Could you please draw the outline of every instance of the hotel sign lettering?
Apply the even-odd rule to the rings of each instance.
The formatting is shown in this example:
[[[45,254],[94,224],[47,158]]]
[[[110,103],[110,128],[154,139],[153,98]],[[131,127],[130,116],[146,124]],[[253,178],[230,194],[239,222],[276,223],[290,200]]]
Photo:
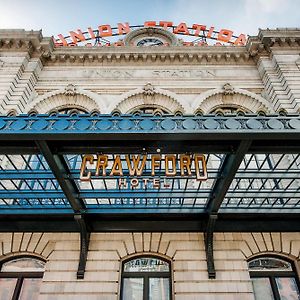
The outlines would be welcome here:
[[[139,186],[142,182],[146,188],[150,184],[155,188],[159,188],[162,184],[167,188],[167,179],[172,177],[187,178],[194,178],[198,181],[202,181],[207,180],[207,170],[205,156],[202,154],[192,154],[194,155],[182,154],[178,155],[172,154],[154,154],[150,155],[144,154],[131,155],[127,154],[110,155],[100,154],[95,155],[87,154],[83,156],[80,172],[80,181],[89,181],[93,179],[97,179],[114,178],[119,179],[119,187],[126,187],[129,183],[132,188]]]

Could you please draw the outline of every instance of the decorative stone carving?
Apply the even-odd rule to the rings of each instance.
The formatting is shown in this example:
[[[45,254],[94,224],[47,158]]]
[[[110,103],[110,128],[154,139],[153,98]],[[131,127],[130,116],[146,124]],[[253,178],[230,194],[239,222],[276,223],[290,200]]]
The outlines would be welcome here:
[[[76,86],[72,84],[68,84],[65,88],[64,95],[69,96],[75,96],[76,94]]]
[[[234,89],[230,83],[225,83],[222,88],[223,90],[223,94],[226,95],[231,95],[235,94],[235,93]]]
[[[146,96],[154,96],[155,92],[156,94],[155,89],[155,88],[149,81],[143,88],[143,94]]]
[[[0,59],[0,68],[2,68],[3,67],[5,63]]]

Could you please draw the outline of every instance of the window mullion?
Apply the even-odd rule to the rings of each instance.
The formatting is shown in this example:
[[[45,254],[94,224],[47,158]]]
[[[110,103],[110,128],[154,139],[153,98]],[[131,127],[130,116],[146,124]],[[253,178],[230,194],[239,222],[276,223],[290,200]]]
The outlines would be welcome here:
[[[144,284],[143,291],[143,300],[148,300],[149,298],[149,275],[147,274],[145,274],[143,278],[144,282],[142,283]]]
[[[13,295],[12,300],[18,300],[21,290],[24,278],[23,277],[19,277],[17,281]]]
[[[280,296],[276,282],[275,278],[276,277],[272,276],[270,278],[271,285],[275,300],[280,300]]]

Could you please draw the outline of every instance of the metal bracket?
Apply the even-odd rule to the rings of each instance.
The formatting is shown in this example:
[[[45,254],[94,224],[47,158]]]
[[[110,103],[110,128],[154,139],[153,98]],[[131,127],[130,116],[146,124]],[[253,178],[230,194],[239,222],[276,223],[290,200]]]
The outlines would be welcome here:
[[[205,247],[207,264],[208,274],[209,279],[215,279],[216,277],[216,273],[214,264],[213,247],[214,228],[217,217],[217,215],[210,215],[209,217],[207,226],[206,231],[204,234]]]
[[[77,214],[73,216],[79,226],[80,232],[80,253],[78,269],[77,274],[77,279],[84,279],[84,275],[86,266],[87,257],[90,238],[90,234],[87,230],[87,228],[83,215],[79,214]]]

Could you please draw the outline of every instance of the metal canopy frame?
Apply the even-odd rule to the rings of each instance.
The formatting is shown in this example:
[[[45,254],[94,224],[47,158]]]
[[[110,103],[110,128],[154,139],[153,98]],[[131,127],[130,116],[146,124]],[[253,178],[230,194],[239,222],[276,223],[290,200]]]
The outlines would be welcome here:
[[[204,231],[209,278],[216,278],[213,260],[213,233],[217,231],[300,231],[300,115],[280,116],[276,115],[268,116],[247,115],[243,116],[157,116],[143,115],[139,116],[125,115],[118,117],[107,115],[59,115],[55,116],[43,115],[32,116],[22,115],[15,117],[0,117],[0,231],[49,231],[80,232],[81,242],[80,260],[77,274],[78,278],[83,278],[88,248],[90,232],[119,231]],[[168,184],[157,189],[140,185],[136,188],[121,188],[117,185],[119,178],[96,178],[82,184],[79,179],[79,170],[83,154],[108,154],[111,161],[118,153],[125,164],[125,154],[142,154],[147,156],[144,179],[152,179],[149,168],[150,154],[181,154],[204,153],[208,167],[208,181],[199,183],[193,178],[183,178],[177,175],[171,179],[166,177],[162,169],[158,170],[157,176]],[[124,169],[124,177],[129,179],[128,170]]]

